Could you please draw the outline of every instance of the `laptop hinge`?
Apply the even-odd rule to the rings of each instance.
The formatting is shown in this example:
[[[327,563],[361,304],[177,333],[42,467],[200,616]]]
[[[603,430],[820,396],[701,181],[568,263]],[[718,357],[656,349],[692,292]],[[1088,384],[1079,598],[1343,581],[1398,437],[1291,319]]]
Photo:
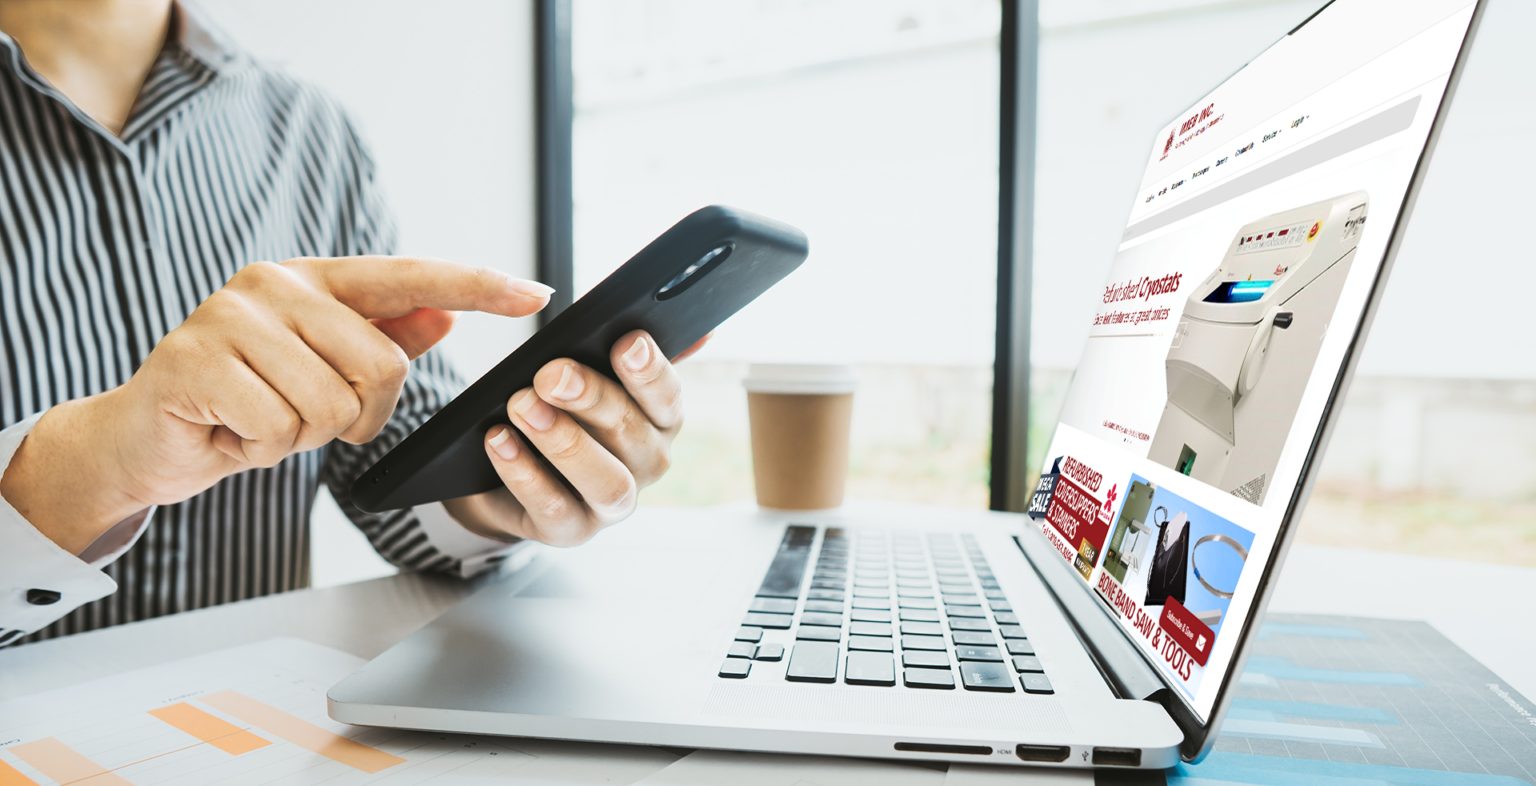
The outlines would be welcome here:
[[[1161,702],[1158,694],[1167,687],[1151,666],[1100,604],[1092,598],[1082,579],[1049,544],[1040,538],[1014,536],[1013,540],[1044,582],[1104,678],[1118,698]]]

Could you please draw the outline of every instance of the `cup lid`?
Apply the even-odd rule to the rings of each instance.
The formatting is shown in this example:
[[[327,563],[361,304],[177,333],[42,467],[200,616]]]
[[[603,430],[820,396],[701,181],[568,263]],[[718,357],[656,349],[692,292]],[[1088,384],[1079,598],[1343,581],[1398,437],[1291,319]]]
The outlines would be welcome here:
[[[813,395],[824,395],[853,393],[858,384],[852,365],[814,364],[752,364],[743,383],[748,392]]]

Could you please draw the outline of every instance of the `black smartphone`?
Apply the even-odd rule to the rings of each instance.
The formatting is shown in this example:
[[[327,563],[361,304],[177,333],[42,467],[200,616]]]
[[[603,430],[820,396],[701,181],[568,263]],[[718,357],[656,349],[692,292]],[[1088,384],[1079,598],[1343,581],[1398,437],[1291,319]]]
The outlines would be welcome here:
[[[808,254],[808,241],[803,232],[787,224],[724,206],[708,206],[683,218],[550,322],[363,473],[352,485],[352,501],[364,511],[379,512],[470,495],[498,488],[503,484],[486,455],[482,439],[494,424],[509,424],[506,409],[511,394],[532,384],[535,373],[553,359],[570,358],[617,380],[609,359],[612,344],[631,330],[645,329],[669,359],[681,353],[802,264]]]

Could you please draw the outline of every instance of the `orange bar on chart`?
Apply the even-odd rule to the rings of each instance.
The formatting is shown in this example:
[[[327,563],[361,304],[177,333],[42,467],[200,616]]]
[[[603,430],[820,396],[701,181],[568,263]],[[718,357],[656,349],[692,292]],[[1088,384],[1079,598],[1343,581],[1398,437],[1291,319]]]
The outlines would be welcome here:
[[[223,691],[199,698],[203,703],[295,745],[370,774],[378,772],[407,760],[334,733],[234,691]]]
[[[272,744],[268,740],[231,724],[204,711],[185,703],[178,703],[148,712],[154,717],[196,738],[232,755],[239,755]]]
[[[36,782],[24,775],[9,764],[0,760],[0,786],[39,786]]]
[[[11,747],[9,751],[50,778],[62,784],[73,786],[131,786],[129,782],[53,738],[48,738]]]

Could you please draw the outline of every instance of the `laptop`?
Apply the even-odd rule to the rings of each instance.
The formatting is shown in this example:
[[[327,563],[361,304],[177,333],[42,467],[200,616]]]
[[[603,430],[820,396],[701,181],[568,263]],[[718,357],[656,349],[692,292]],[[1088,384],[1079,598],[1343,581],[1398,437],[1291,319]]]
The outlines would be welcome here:
[[[1279,571],[1391,267],[1482,10],[1483,0],[1338,0],[1330,2],[1158,132],[1103,291],[1057,294],[1095,300],[1087,343],[1026,514],[960,512],[904,507],[796,514],[752,510],[644,511],[577,550],[548,550],[528,566],[499,578],[329,691],[329,713],[336,721],[375,726],[655,745],[1045,767],[1166,768],[1210,751]]]

